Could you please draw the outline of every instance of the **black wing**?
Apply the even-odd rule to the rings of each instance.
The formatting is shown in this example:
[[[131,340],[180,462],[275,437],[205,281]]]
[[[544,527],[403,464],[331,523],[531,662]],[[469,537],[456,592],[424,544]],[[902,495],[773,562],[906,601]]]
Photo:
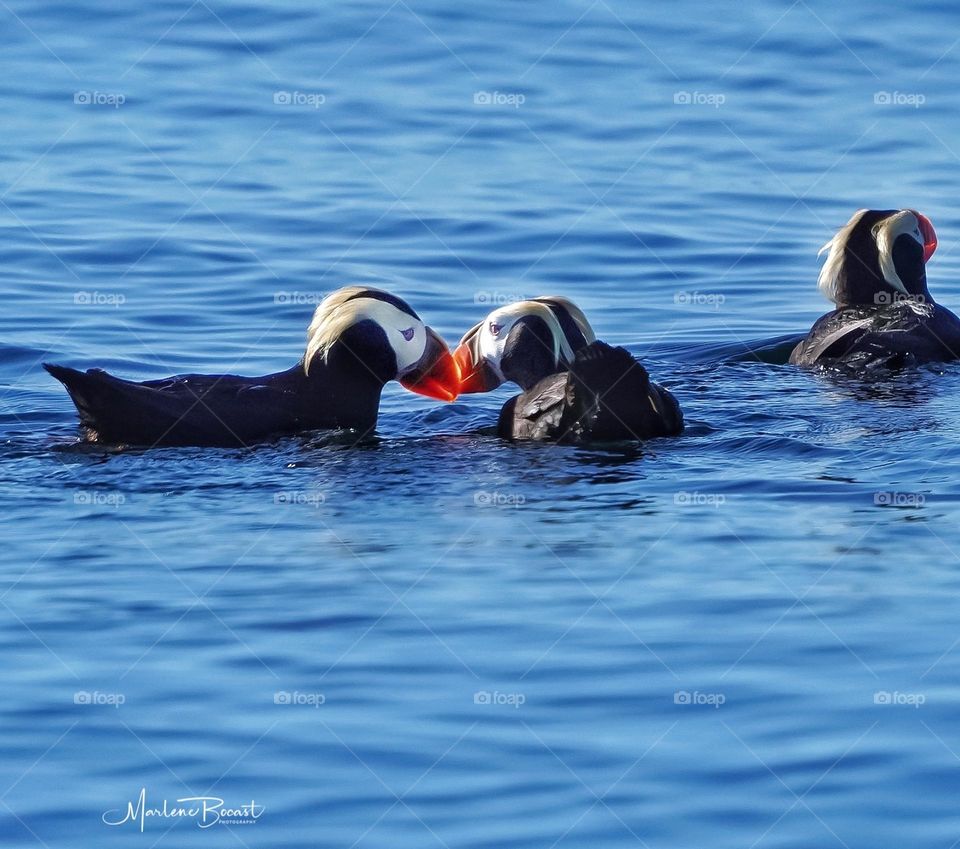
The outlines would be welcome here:
[[[823,316],[815,323],[808,336],[791,353],[790,362],[797,365],[836,364],[868,368],[887,367],[896,368],[920,362],[947,361],[960,358],[960,320],[950,311],[938,305],[902,301],[891,305],[848,307],[836,310]]]
[[[626,349],[601,342],[595,342],[578,352],[571,369],[568,387],[568,411],[571,419],[570,430],[582,429],[584,435],[595,440],[640,440],[678,434],[683,430],[683,418],[678,402],[669,391],[651,382],[647,371]]]
[[[567,372],[552,374],[541,380],[526,392],[513,398],[505,404],[501,411],[498,423],[498,435],[504,438],[522,440],[553,441],[558,438],[565,408],[566,396]]]
[[[681,433],[683,426],[683,417],[678,403],[671,393],[650,381],[646,369],[623,348],[616,348],[601,342],[595,342],[581,349],[577,354],[570,372],[556,374],[546,377],[529,390],[508,402],[501,411],[498,434],[507,438],[572,442],[638,440]]]

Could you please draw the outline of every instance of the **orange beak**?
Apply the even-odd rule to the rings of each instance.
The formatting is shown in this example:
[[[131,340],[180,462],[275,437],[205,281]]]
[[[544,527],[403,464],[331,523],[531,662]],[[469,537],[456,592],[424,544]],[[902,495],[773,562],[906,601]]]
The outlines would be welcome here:
[[[937,247],[938,243],[936,234],[932,224],[928,218],[920,213],[913,212],[918,220],[924,244],[924,253],[923,258],[925,263],[931,258]]]
[[[427,345],[420,365],[413,371],[401,377],[399,381],[403,387],[415,393],[446,402],[454,402],[460,391],[460,371],[457,363],[443,340],[435,331],[427,327]]]
[[[485,359],[475,360],[474,354],[469,343],[462,341],[455,351],[453,356],[459,369],[461,377],[460,394],[486,392],[497,388],[502,382],[487,363]]]

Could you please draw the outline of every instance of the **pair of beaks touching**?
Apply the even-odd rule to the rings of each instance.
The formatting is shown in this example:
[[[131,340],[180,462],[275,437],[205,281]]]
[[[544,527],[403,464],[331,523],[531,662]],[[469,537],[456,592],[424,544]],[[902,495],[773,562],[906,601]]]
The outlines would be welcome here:
[[[366,434],[375,428],[382,388],[393,379],[414,392],[452,402],[460,393],[485,392],[511,381],[524,391],[503,405],[496,431],[505,438],[577,442],[644,439],[681,433],[684,424],[680,408],[672,393],[650,381],[646,369],[625,350],[598,341],[584,313],[566,297],[546,296],[500,306],[466,333],[454,353],[403,299],[377,289],[354,286],[335,291],[318,306],[308,330],[305,357],[289,370],[259,377],[190,374],[143,382],[125,381],[96,368],[83,372],[62,366],[44,365],[66,387],[79,412],[85,440],[140,445],[245,446],[273,436],[325,428],[351,428]],[[838,307],[820,319],[790,355],[792,364],[901,366],[911,362],[957,359],[960,353],[960,319],[930,299],[924,267],[937,245],[930,220],[913,210],[859,211],[825,247],[830,252],[820,275],[820,288]]]
[[[392,379],[414,392],[443,401],[453,401],[462,393],[486,392],[511,381],[526,391],[506,406],[497,430],[505,437],[567,440],[600,439],[642,439],[681,431],[682,421],[677,403],[669,393],[651,383],[644,368],[626,350],[599,343],[585,315],[571,300],[552,296],[508,304],[494,311],[466,334],[454,353],[405,301],[380,289],[355,286],[334,291],[319,304],[308,329],[306,352],[299,363],[286,371],[258,377],[190,374],[143,382],[126,381],[97,368],[83,372],[61,366],[44,366],[65,385],[79,412],[86,441],[143,445],[209,445],[244,446],[275,435],[325,428],[348,428],[367,433],[375,428],[382,389]]]

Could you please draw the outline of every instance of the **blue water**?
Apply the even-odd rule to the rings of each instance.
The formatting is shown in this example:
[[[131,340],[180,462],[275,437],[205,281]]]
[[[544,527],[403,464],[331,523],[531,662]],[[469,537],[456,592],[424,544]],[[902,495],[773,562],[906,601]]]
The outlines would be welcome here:
[[[0,835],[15,847],[650,847],[951,847],[960,836],[960,610],[960,366],[920,370],[867,383],[815,375],[749,355],[750,347],[805,330],[827,307],[816,291],[817,249],[858,207],[917,207],[934,221],[942,244],[928,271],[932,291],[946,306],[960,306],[956,9],[949,3],[758,2],[729,9],[710,2],[352,2],[31,4],[0,2],[4,143],[0,149],[0,243],[5,307],[0,312],[0,483],[5,535],[0,567]],[[363,281],[401,294],[451,342],[499,302],[553,292],[577,299],[603,339],[628,346],[682,401],[687,433],[632,449],[513,446],[483,435],[510,389],[441,406],[391,386],[384,395],[378,440],[362,446],[319,433],[246,450],[113,450],[78,447],[71,401],[38,364],[98,365],[139,380],[186,371],[261,373],[293,364],[314,304],[329,290]],[[143,791],[150,808],[195,795],[257,805],[255,823],[199,827],[193,817],[111,825]]]

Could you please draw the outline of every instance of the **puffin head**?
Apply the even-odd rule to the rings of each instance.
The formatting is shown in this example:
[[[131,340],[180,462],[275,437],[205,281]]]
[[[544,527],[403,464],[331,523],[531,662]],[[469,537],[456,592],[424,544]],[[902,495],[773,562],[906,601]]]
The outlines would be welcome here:
[[[391,380],[398,380],[406,389],[438,400],[453,401],[458,395],[459,372],[446,344],[434,330],[424,324],[414,310],[403,300],[382,290],[359,286],[349,286],[332,293],[318,305],[307,332],[307,348],[302,363],[307,376],[327,368],[356,376],[357,380],[373,381],[381,386]]]
[[[557,296],[547,296],[513,303],[496,309],[464,335],[453,355],[461,372],[460,393],[488,392],[507,381],[516,382],[525,392],[546,376],[568,368],[577,350],[595,341],[595,335],[583,312],[568,299]]]
[[[849,221],[819,252],[830,251],[820,272],[818,284],[824,295],[839,307],[860,304],[888,304],[900,299],[930,301],[924,266],[937,248],[937,237],[930,220],[915,210],[873,210],[861,209],[856,212]]]

